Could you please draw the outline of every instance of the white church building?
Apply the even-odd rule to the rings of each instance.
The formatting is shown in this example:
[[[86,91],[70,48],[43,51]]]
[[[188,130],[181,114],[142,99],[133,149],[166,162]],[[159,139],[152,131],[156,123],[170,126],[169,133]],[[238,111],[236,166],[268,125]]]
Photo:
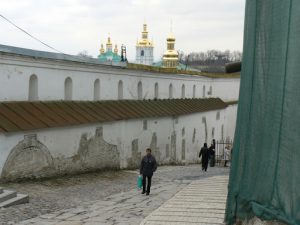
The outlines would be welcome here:
[[[136,62],[137,64],[152,65],[154,61],[153,51],[154,49],[153,41],[149,40],[148,35],[147,24],[143,24],[142,38],[138,40],[137,39],[136,50]]]
[[[121,63],[109,64],[101,63],[96,59],[86,59],[75,56],[39,51],[0,45],[0,180],[8,180],[38,177],[45,177],[111,168],[136,168],[146,148],[150,147],[160,164],[179,163],[198,163],[198,153],[204,142],[210,142],[213,138],[217,140],[233,139],[235,125],[240,79],[237,75],[217,76],[210,74],[202,74],[194,75],[165,72],[146,71],[142,69],[131,69],[127,64]],[[144,60],[151,62],[153,46],[149,45],[148,51],[144,46]],[[144,26],[144,32],[148,31]]]

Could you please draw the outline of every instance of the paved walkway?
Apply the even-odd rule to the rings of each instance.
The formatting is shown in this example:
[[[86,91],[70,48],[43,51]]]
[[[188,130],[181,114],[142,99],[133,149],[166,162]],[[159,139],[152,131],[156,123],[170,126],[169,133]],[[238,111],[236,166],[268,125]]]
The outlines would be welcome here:
[[[28,225],[105,225],[136,225],[140,224],[142,220],[154,210],[160,206],[166,201],[176,194],[180,190],[189,184],[182,181],[176,182],[167,182],[163,184],[153,186],[151,190],[150,196],[142,195],[140,191],[136,190],[132,190],[128,192],[121,193],[113,195],[102,200],[98,200],[94,202],[90,202],[88,205],[84,204],[72,209],[62,210],[49,214],[45,214],[32,219],[23,221],[17,224]]]
[[[150,224],[160,224],[164,225],[169,224],[194,224],[207,225],[222,224],[224,215],[228,178],[227,174],[221,175],[220,168],[212,168],[207,173],[203,173],[199,168],[195,167],[195,171],[196,177],[192,172],[194,167],[189,167],[189,175],[180,175],[181,180],[175,179],[164,180],[160,181],[156,180],[157,184],[152,187],[150,196],[141,195],[140,191],[134,189],[105,197],[106,198],[86,202],[82,202],[75,208],[64,209],[41,215],[37,217],[17,223],[21,225],[93,225],[138,225],[142,223],[143,225]],[[160,169],[165,178],[165,174],[168,169],[175,170],[177,174],[187,168],[168,167]],[[156,178],[162,176],[158,172]],[[15,223],[3,223],[6,225]]]
[[[216,176],[196,181],[194,181],[180,191],[173,197],[148,216],[140,225],[185,225],[190,225],[194,224],[201,225],[218,225],[223,224],[225,210],[228,181],[228,176]]]

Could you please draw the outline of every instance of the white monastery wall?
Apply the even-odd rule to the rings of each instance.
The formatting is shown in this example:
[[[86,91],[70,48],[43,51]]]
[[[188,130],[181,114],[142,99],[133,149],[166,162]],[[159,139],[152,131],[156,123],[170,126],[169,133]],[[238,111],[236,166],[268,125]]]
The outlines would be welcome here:
[[[213,111],[202,113],[196,113],[173,118],[169,117],[127,120],[114,122],[93,124],[46,129],[23,132],[1,134],[0,137],[0,169],[1,179],[11,179],[35,176],[39,177],[81,172],[87,170],[93,170],[105,168],[132,168],[137,167],[146,148],[150,147],[160,164],[171,163],[191,163],[198,162],[198,157],[199,151],[205,141],[210,143],[213,138],[219,141],[222,137],[222,126],[226,124],[227,113],[227,109],[217,111]],[[226,129],[224,136],[232,138],[234,131],[233,125],[230,129]],[[218,111],[221,115],[217,120]]]
[[[0,56],[0,101],[24,101],[28,100],[29,90],[29,81],[32,74],[36,75],[38,82],[38,100],[63,100],[65,93],[65,81],[69,76],[72,80],[72,100],[94,100],[94,83],[98,78],[100,82],[100,100],[114,100],[118,99],[118,84],[120,80],[123,82],[123,99],[138,99],[138,83],[142,82],[142,99],[153,99],[155,96],[154,86],[157,82],[158,88],[158,98],[169,98],[169,88],[171,83],[173,87],[173,98],[180,98],[184,96],[186,98],[220,97],[223,101],[238,100],[239,84],[240,79],[236,78],[215,79],[206,77],[198,76],[167,74],[155,73],[104,66],[91,65],[69,62],[58,62],[44,59],[34,60],[30,58],[13,56]],[[183,84],[186,94],[182,95]]]
[[[181,163],[193,163],[198,161],[198,153],[204,142],[210,143],[213,138],[217,140],[226,139],[233,139],[235,124],[237,105],[231,105],[224,109],[175,117],[166,117],[137,119],[54,128],[0,134],[0,179],[5,180],[20,178],[54,176],[67,173],[73,173],[96,170],[106,168],[137,168],[146,147],[150,147],[160,164]],[[217,79],[199,76],[154,73],[137,70],[100,65],[43,59],[33,59],[29,57],[13,55],[0,55],[0,101],[27,101],[30,93],[36,95],[35,89],[30,88],[30,78],[33,74],[37,77],[37,96],[32,100],[65,100],[65,80],[70,77],[72,81],[71,87],[72,91],[71,100],[94,100],[94,82],[99,79],[100,83],[100,100],[117,100],[120,95],[124,99],[155,99],[155,87],[158,87],[158,98],[165,99],[170,97],[170,85],[172,85],[172,98],[189,98],[218,97],[225,101],[234,101],[238,99],[240,78],[231,78]],[[122,81],[123,87],[122,95],[119,86],[119,81]],[[141,89],[139,94],[138,85]]]

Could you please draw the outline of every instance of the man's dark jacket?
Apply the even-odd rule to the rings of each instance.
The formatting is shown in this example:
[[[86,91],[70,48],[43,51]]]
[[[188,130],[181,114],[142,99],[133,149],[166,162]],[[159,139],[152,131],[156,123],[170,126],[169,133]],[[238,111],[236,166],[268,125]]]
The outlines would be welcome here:
[[[153,174],[153,172],[155,172],[157,168],[157,164],[154,156],[150,155],[145,155],[147,156],[144,156],[141,162],[140,169],[140,174],[144,175],[145,176],[152,176]]]
[[[204,164],[208,163],[209,157],[209,149],[206,147],[202,147],[200,153],[199,152],[199,156],[200,158],[202,154],[202,164]]]

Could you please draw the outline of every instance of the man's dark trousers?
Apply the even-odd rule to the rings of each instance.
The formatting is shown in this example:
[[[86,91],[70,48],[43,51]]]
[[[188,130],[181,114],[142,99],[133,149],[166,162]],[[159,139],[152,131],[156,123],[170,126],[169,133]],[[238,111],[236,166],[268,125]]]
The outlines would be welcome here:
[[[151,182],[152,176],[149,176],[143,175],[143,182],[142,180],[143,186],[143,193],[145,193],[145,192],[149,194],[150,192]],[[146,188],[146,177],[147,179],[147,191]]]

